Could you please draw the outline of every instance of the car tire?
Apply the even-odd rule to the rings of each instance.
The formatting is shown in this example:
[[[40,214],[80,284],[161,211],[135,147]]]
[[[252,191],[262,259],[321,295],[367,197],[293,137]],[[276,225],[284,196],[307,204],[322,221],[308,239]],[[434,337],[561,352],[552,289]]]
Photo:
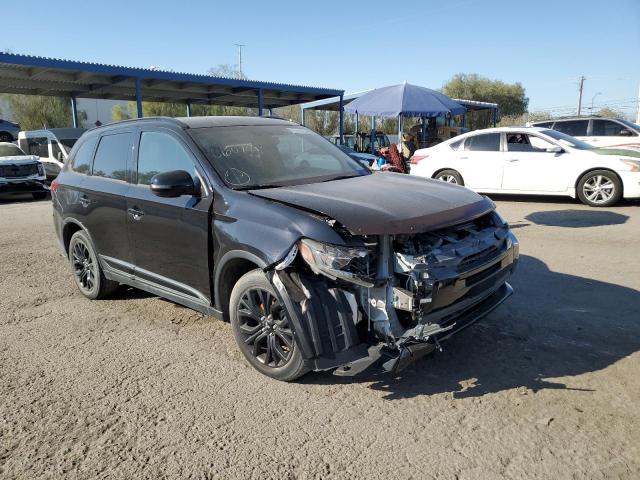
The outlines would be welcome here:
[[[451,169],[447,169],[439,172],[434,176],[435,179],[443,181],[447,183],[455,184],[459,185],[464,186],[464,182],[462,177],[458,171]]]
[[[292,381],[307,373],[309,369],[300,352],[289,324],[286,307],[280,303],[273,287],[262,270],[256,269],[242,276],[235,285],[231,293],[229,309],[230,321],[235,339],[240,350],[250,364],[260,372],[271,378],[282,381]]]
[[[622,196],[623,191],[622,184],[618,176],[613,172],[609,170],[596,170],[585,173],[578,182],[577,191],[577,195],[581,202],[589,206],[596,207],[608,207],[617,204]]]
[[[90,299],[99,299],[107,297],[117,290],[119,284],[106,278],[100,266],[96,252],[86,232],[80,230],[73,234],[69,243],[68,256],[74,275],[74,279],[78,288],[83,295]]]
[[[32,193],[32,197],[36,200],[41,200],[46,198],[47,194],[46,192],[34,192],[36,193]]]
[[[0,142],[13,142],[13,137],[10,133],[4,132],[0,132]]]

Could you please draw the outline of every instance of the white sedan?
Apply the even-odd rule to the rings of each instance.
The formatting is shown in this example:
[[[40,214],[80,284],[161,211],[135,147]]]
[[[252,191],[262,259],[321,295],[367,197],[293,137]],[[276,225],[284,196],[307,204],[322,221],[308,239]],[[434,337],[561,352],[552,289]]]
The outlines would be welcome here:
[[[611,206],[623,198],[640,198],[640,152],[628,150],[598,149],[575,138],[554,130],[532,127],[511,128],[504,127],[469,132],[429,148],[417,150],[411,158],[411,174],[440,180],[466,186],[477,191],[487,193],[498,193],[577,196],[586,205],[602,207]]]

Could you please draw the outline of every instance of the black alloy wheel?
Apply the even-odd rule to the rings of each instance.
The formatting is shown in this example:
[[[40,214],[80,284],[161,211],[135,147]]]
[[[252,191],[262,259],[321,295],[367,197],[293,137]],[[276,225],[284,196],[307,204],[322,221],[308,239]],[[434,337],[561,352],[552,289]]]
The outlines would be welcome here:
[[[254,288],[246,291],[241,297],[238,312],[238,327],[245,343],[249,348],[252,354],[261,364],[273,368],[283,367],[290,361],[294,346],[293,334],[289,326],[286,313],[277,298],[268,291],[258,288]]]
[[[71,258],[77,285],[85,295],[92,293],[96,285],[96,266],[95,261],[90,253],[88,246],[82,241],[75,241],[71,254]]]

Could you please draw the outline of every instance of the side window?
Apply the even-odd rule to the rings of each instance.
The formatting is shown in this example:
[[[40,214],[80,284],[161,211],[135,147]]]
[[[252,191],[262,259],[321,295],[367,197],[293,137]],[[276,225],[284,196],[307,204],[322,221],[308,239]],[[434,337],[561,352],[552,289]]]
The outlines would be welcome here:
[[[96,153],[93,165],[93,175],[108,178],[124,181],[127,181],[127,161],[131,143],[131,134],[127,133],[119,133],[121,134],[106,135],[101,138]]]
[[[534,125],[535,127],[546,128],[550,128],[553,123],[552,121],[548,122],[544,122],[536,123]]]
[[[450,148],[455,151],[459,150],[461,146],[464,141],[464,139],[457,141],[450,144]]]
[[[34,155],[38,156],[42,158],[49,158],[48,143],[48,139],[45,137],[31,137],[27,139],[27,153],[30,155]]]
[[[534,153],[545,152],[547,148],[553,147],[554,145],[548,141],[534,135],[529,135],[522,133],[507,133],[506,137],[507,141],[507,150],[511,152],[525,152]]]
[[[91,170],[91,163],[93,156],[94,149],[97,142],[97,138],[86,141],[79,148],[75,154],[71,168],[75,172],[83,174],[89,174]]]
[[[554,129],[561,132],[571,136],[586,136],[587,132],[588,120],[573,120],[571,121],[559,121],[555,123]]]
[[[464,149],[468,151],[491,151],[496,152],[500,151],[500,133],[491,133],[489,134],[481,134],[472,136],[467,138],[465,144]]]
[[[609,120],[593,120],[593,136],[620,136],[623,130],[628,130],[625,126],[619,123]]]
[[[150,185],[152,176],[161,173],[176,170],[182,170],[186,171],[194,178],[195,170],[193,162],[189,154],[179,142],[168,134],[155,132],[143,132],[141,137],[138,158],[138,184]]]

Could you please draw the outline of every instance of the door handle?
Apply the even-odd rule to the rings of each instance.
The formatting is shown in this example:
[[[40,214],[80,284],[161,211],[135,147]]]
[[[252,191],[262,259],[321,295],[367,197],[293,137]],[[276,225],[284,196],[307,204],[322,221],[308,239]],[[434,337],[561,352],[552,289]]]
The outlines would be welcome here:
[[[468,157],[466,156],[462,156],[460,157],[459,158],[459,159],[464,160],[468,159]]]
[[[127,210],[134,220],[139,220],[144,216],[144,212],[135,207],[131,208],[130,208]]]
[[[87,195],[82,195],[79,197],[79,201],[82,206],[86,208],[87,207],[88,207],[91,202]]]
[[[509,159],[508,162],[512,163],[517,162],[520,160],[518,159]]]

